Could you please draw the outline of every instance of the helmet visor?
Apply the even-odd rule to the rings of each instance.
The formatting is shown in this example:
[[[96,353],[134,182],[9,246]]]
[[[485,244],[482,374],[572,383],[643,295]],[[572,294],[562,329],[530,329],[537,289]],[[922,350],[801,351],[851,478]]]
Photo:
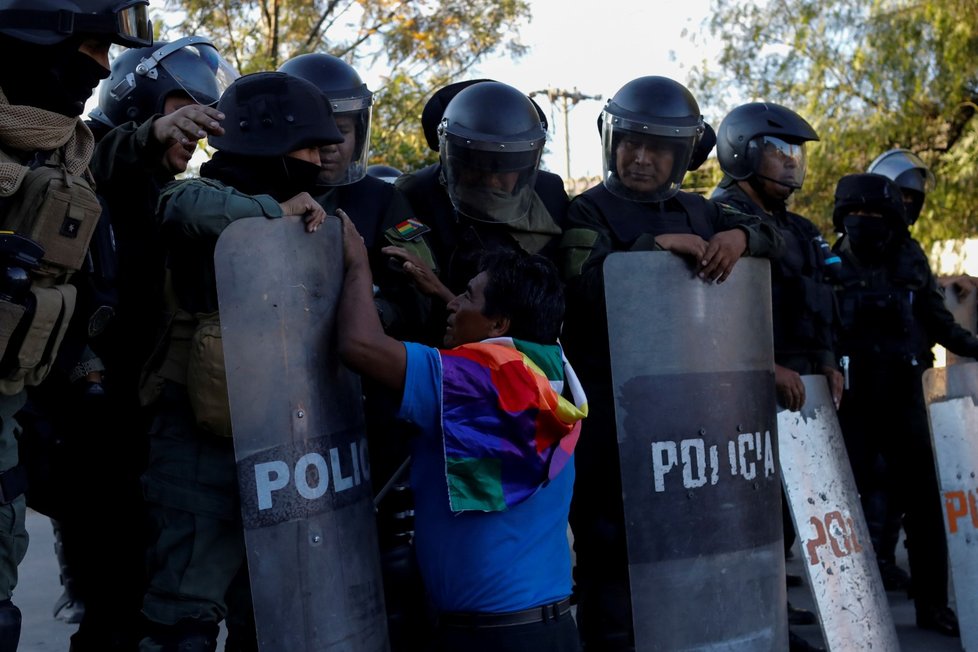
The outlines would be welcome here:
[[[663,201],[675,195],[679,190],[700,133],[692,129],[686,134],[677,136],[634,130],[615,123],[611,116],[605,115],[602,123],[603,169],[604,186],[612,193],[627,200],[639,202],[654,202]]]
[[[477,221],[500,223],[514,222],[526,216],[532,204],[538,167],[542,153],[542,148],[523,151],[490,151],[467,147],[461,142],[442,135],[440,149],[447,190],[454,207],[462,214]]]
[[[222,57],[211,43],[206,41],[192,42],[193,36],[174,42],[154,53],[153,58],[159,61],[159,65],[196,103],[204,105],[214,105],[226,89],[239,75],[231,65]]]
[[[766,180],[794,189],[798,189],[802,187],[807,172],[807,163],[805,147],[805,143],[790,143],[780,138],[768,135],[754,137],[748,145],[747,156],[755,175]]]
[[[123,7],[117,11],[118,27],[115,41],[121,44],[132,47],[143,47],[153,45],[153,32],[151,23],[148,16],[148,3],[141,2],[137,4],[132,4]]]
[[[322,170],[318,181],[319,185],[334,186],[348,185],[360,181],[366,174],[369,156],[371,110],[368,102],[366,107],[359,110],[343,112],[335,112],[336,102],[332,102],[334,109],[333,117],[337,128],[344,138],[343,142],[322,147],[320,153]]]

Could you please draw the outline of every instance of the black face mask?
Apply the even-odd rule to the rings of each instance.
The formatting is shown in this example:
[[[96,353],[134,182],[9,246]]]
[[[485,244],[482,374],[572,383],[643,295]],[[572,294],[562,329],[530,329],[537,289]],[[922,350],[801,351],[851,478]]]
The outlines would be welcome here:
[[[863,262],[870,264],[878,264],[882,259],[890,243],[893,239],[893,233],[884,218],[856,215],[848,215],[843,218],[843,224],[854,254]]]
[[[10,104],[32,106],[70,117],[77,117],[83,113],[86,101],[90,98],[98,83],[109,76],[109,71],[91,57],[77,50],[77,44],[66,42],[55,46],[43,47],[31,44],[23,46],[20,51],[12,50],[4,44],[3,50],[16,52],[13,60],[30,62],[27,66],[7,65],[0,81]]]
[[[254,157],[235,154],[219,150],[199,168],[202,177],[215,179],[233,187],[239,191],[250,195],[269,194],[278,202],[283,202],[302,192],[313,192],[321,166],[288,156],[268,157]]]
[[[292,193],[289,198],[301,192],[312,192],[317,182],[318,177],[321,171],[321,166],[307,161],[284,155],[283,160],[287,178],[286,184],[290,187]]]

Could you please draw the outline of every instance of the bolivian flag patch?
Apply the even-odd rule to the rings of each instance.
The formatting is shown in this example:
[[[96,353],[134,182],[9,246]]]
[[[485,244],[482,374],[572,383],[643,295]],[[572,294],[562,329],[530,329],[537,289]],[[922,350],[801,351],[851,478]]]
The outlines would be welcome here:
[[[411,241],[416,239],[426,233],[430,231],[430,228],[414,218],[410,218],[398,224],[395,228],[399,237],[407,241]]]

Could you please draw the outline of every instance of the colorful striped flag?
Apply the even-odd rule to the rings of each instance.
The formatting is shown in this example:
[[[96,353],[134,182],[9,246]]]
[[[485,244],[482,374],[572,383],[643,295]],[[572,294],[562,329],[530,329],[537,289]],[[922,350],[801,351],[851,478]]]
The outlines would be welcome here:
[[[525,500],[560,472],[570,459],[580,433],[580,422],[587,414],[587,402],[582,388],[559,345],[541,345],[511,338],[493,338],[441,351],[443,378],[442,422],[450,508],[454,511],[503,511]],[[573,403],[563,396],[565,384]]]

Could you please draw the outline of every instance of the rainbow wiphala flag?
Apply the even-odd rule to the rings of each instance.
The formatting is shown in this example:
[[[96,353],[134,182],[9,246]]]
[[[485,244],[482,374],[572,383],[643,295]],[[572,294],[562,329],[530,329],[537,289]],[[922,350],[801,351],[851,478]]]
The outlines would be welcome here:
[[[503,511],[527,499],[548,481],[557,475],[570,459],[579,436],[580,422],[587,414],[586,398],[577,378],[558,345],[541,345],[510,338],[494,338],[441,351],[443,386],[442,422],[450,508],[454,511]],[[571,395],[573,404],[562,396],[565,384]]]

